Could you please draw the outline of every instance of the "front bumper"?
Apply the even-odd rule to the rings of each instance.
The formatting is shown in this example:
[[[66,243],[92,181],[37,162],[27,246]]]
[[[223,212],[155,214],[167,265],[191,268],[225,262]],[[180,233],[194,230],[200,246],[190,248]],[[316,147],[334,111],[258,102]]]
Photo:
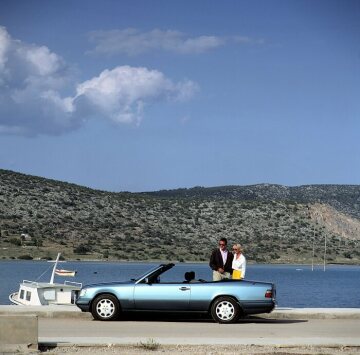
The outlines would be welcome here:
[[[89,312],[90,310],[90,303],[79,303],[77,300],[75,303],[77,307],[81,309],[82,312]]]

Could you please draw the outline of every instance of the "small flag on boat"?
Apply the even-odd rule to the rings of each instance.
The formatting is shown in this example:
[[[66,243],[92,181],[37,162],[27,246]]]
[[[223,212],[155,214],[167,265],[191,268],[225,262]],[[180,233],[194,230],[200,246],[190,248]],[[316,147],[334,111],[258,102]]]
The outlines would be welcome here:
[[[76,271],[67,270],[61,269],[56,269],[55,272],[56,275],[61,276],[69,276],[74,277],[76,273]]]

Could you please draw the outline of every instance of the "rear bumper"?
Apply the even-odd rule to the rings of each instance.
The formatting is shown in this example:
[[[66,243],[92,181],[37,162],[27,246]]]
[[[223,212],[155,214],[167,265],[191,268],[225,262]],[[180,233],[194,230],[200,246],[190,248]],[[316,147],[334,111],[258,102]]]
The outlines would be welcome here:
[[[240,303],[240,305],[245,315],[257,314],[262,313],[270,313],[274,309],[276,304],[274,300],[270,300],[272,301],[258,301],[246,302]]]

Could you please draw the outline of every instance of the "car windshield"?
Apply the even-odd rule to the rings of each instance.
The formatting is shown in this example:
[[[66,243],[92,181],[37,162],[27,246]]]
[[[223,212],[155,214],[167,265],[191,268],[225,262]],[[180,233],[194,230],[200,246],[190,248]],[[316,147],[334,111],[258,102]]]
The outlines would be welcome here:
[[[151,269],[148,270],[144,273],[134,279],[131,279],[137,281],[143,278],[147,275],[153,272],[160,267],[159,266],[158,264],[157,266],[155,266]]]
[[[175,265],[173,264],[162,264],[154,267],[141,275],[141,276],[136,278],[135,281],[141,280],[142,279],[146,276],[154,274],[157,276],[161,274],[165,271],[173,267]],[[156,271],[157,270],[159,271]]]
[[[186,275],[187,273],[189,277],[192,273],[194,280],[211,281],[211,275],[207,268],[200,269],[198,268],[194,273],[194,265],[184,264],[179,264],[175,265],[171,264],[163,264],[162,267],[158,266],[152,269],[145,273],[140,277],[137,278],[136,281],[143,279],[143,282],[145,282],[145,277],[147,277],[150,283],[172,283],[177,282],[181,283],[186,282]]]

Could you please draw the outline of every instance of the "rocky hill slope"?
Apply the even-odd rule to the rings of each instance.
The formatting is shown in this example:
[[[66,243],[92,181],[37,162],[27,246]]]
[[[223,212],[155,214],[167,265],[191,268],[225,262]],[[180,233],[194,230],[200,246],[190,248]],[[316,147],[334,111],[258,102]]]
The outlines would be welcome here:
[[[210,188],[198,187],[187,189],[165,190],[147,193],[152,196],[173,197],[183,197],[212,198],[216,199],[220,198],[235,199],[245,201],[291,201],[299,203],[321,203],[329,205],[339,211],[354,217],[360,218],[360,185],[307,185],[291,187],[272,184],[257,184],[259,185],[214,187]]]
[[[358,206],[356,194],[360,189],[356,186],[314,186],[291,188],[275,185],[236,186],[215,188],[198,188],[137,194],[131,193],[114,193],[95,190],[76,185],[13,172],[0,169],[0,258],[53,258],[60,250],[67,259],[101,259],[118,260],[207,261],[210,253],[220,237],[227,237],[230,243],[239,242],[244,245],[246,256],[250,262],[301,263],[322,263],[326,238],[327,244],[326,262],[355,263],[360,262]]]

